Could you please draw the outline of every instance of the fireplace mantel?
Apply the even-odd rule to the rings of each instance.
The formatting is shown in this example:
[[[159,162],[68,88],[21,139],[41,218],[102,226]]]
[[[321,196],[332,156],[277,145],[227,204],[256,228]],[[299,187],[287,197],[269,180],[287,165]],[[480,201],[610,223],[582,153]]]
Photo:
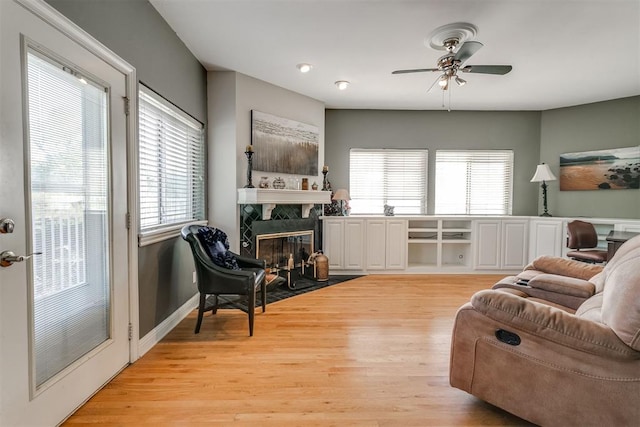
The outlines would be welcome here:
[[[250,188],[242,188],[238,190],[238,204],[262,204],[262,219],[265,220],[271,219],[271,213],[276,205],[290,204],[298,204],[302,206],[302,218],[308,218],[310,211],[315,204],[331,204],[330,191],[304,190],[284,190],[272,189]]]

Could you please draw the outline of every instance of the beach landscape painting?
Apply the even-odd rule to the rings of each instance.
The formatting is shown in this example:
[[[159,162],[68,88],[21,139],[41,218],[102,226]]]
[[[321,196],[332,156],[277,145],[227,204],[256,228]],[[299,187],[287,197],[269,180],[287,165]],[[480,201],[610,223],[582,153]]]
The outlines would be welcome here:
[[[315,126],[257,111],[253,109],[251,113],[253,157],[253,168],[258,171],[314,176],[318,175],[319,129]]]
[[[560,154],[560,191],[585,190],[639,189],[640,181],[640,146],[625,148]]]

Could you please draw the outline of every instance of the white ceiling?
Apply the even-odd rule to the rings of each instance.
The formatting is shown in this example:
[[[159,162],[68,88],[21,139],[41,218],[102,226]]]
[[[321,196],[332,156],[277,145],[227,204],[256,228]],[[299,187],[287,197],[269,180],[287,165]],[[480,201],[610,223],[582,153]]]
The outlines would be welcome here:
[[[425,46],[425,39],[437,27],[456,22],[469,22],[479,29],[474,39],[485,44],[465,65],[510,64],[514,70],[504,76],[463,74],[468,83],[463,87],[452,86],[451,108],[457,110],[544,110],[636,95],[640,95],[640,0],[350,0],[149,0],[207,70],[232,70],[324,102],[327,108],[356,109],[399,109],[442,110],[443,94],[438,88],[426,93],[438,73],[391,75],[393,69],[432,68],[443,52]],[[301,74],[295,66],[303,61],[314,65],[311,73]],[[339,91],[333,83],[338,80],[351,81],[349,90]]]

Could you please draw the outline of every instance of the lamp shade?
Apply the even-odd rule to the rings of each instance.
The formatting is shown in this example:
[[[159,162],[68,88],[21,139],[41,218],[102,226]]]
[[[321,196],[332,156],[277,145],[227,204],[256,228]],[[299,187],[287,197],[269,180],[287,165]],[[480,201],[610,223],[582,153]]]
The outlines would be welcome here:
[[[530,182],[536,182],[551,181],[556,180],[556,178],[551,171],[548,165],[544,163],[537,166],[536,171]]]
[[[346,201],[350,200],[350,197],[348,191],[345,189],[338,189],[333,196],[333,200],[346,200]]]

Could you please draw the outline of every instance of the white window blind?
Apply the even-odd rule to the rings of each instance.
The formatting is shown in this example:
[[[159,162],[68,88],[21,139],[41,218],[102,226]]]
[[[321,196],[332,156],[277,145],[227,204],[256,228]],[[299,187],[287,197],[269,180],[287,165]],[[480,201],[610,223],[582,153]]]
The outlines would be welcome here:
[[[423,214],[426,210],[427,160],[428,150],[372,149],[350,149],[350,200],[351,213],[358,214],[383,214],[385,204],[395,207],[394,214]]]
[[[203,125],[146,87],[141,86],[139,93],[139,180],[140,232],[152,231],[191,221],[204,219],[205,203],[204,162],[205,157]]]
[[[435,214],[503,215],[510,215],[512,210],[513,151],[509,150],[436,150],[435,200]]]
[[[31,187],[30,209],[33,252],[40,253],[32,258],[31,295],[35,368],[35,384],[39,387],[75,361],[110,337],[109,212],[108,93],[104,87],[84,76],[84,82],[79,80],[77,72],[30,48],[27,57],[27,74],[29,161],[28,167]]]

